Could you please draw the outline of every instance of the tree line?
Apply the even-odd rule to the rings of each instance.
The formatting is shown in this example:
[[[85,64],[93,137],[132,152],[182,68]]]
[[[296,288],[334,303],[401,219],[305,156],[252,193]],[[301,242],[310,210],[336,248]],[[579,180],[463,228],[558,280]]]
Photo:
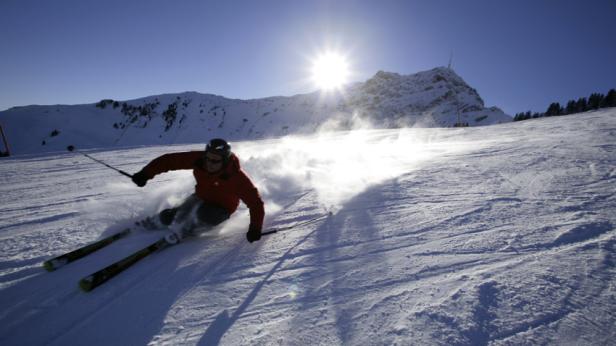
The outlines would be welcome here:
[[[562,106],[557,102],[551,103],[544,113],[536,112],[532,113],[531,111],[517,113],[514,118],[514,121],[519,121],[543,117],[567,115],[584,112],[592,110],[596,110],[601,108],[616,107],[616,89],[610,89],[606,96],[600,93],[592,93],[588,98],[582,97],[576,100],[571,100],[567,102],[566,106]]]

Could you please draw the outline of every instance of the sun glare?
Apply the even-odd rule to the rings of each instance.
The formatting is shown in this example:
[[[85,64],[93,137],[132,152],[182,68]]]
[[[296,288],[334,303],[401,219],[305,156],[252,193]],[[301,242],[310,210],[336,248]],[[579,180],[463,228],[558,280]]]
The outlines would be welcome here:
[[[323,90],[330,90],[340,88],[348,81],[349,75],[349,69],[347,60],[343,55],[332,52],[326,53],[319,56],[313,61],[312,70],[312,80],[316,86]]]

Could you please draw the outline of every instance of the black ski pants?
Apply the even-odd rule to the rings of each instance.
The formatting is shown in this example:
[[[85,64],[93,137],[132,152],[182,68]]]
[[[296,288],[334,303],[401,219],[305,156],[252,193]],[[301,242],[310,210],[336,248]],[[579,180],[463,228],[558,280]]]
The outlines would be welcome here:
[[[192,226],[207,225],[214,226],[219,224],[228,219],[230,215],[227,210],[221,207],[203,202],[199,197],[194,194],[192,194],[177,207],[163,210],[159,214],[160,221],[165,225],[169,225],[172,223],[186,223],[194,225]]]

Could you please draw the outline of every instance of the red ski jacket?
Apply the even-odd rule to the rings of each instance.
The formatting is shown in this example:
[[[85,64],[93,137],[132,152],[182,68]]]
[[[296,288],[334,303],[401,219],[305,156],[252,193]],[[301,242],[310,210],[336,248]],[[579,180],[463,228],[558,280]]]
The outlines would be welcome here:
[[[231,215],[238,208],[240,199],[246,204],[250,212],[250,227],[262,230],[264,215],[264,204],[258,191],[250,179],[240,167],[239,159],[232,153],[227,166],[219,173],[211,174],[206,171],[204,161],[205,151],[185,152],[166,154],[155,159],[142,169],[150,180],[158,174],[174,170],[191,169],[196,180],[195,194],[205,202],[225,208]]]

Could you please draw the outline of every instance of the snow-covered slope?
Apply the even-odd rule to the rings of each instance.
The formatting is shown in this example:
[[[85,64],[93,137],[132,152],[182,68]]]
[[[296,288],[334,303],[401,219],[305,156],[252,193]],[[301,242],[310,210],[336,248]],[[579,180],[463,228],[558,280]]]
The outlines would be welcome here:
[[[437,68],[405,77],[394,73],[380,72],[364,83],[358,83],[337,94],[312,93],[287,97],[275,97],[251,100],[235,100],[217,96],[191,92],[153,96],[129,101],[103,100],[96,104],[68,106],[37,106],[17,107],[0,113],[0,123],[7,134],[12,154],[21,154],[60,151],[70,144],[82,148],[105,148],[163,144],[198,143],[214,137],[242,140],[273,138],[291,134],[312,133],[321,128],[336,129],[351,128],[368,123],[382,128],[415,126],[426,127],[448,127],[459,121],[474,126],[508,122],[512,119],[497,108],[486,108],[476,91],[470,87],[451,69]]]
[[[49,274],[40,267],[43,261],[118,230],[131,221],[178,202],[189,193],[194,183],[190,172],[166,173],[139,190],[126,178],[80,156],[68,153],[34,157],[10,158],[0,161],[0,344],[5,345],[194,345],[342,345],[476,345],[561,344],[606,345],[616,341],[616,193],[616,109],[604,111],[487,127],[456,129],[422,129],[366,130],[233,143],[236,150],[267,201],[267,227],[287,227],[333,211],[330,217],[249,243],[243,237],[249,220],[243,208],[221,228],[151,256],[89,294],[77,288],[77,280],[160,236],[141,231],[93,255]],[[90,152],[95,156],[132,173],[161,153],[195,148],[199,146],[162,146]]]

